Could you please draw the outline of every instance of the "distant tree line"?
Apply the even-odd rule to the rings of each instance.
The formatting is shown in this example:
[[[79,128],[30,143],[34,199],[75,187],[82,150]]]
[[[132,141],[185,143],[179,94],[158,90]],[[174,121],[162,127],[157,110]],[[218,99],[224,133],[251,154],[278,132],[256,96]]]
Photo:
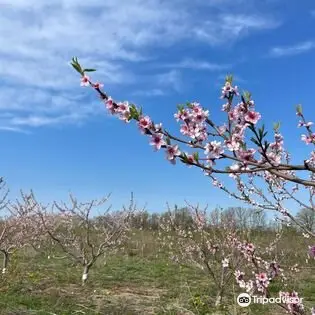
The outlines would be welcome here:
[[[293,230],[298,230],[298,228],[291,224],[289,228],[284,224],[276,221],[272,218],[267,218],[266,214],[262,210],[250,208],[238,207],[229,207],[225,209],[217,208],[207,213],[209,227],[218,227],[225,222],[231,222],[233,221],[237,228],[243,230],[248,229],[265,231],[266,230],[275,230],[281,228]],[[176,204],[172,211],[157,212],[141,211],[133,213],[131,219],[131,227],[135,229],[152,230],[158,230],[160,222],[164,219],[167,219],[172,215],[175,224],[188,227],[192,225],[193,220],[193,216],[189,208],[190,207],[178,207]],[[309,230],[314,231],[315,229],[315,212],[310,209],[303,208],[296,215],[296,220],[306,226]]]

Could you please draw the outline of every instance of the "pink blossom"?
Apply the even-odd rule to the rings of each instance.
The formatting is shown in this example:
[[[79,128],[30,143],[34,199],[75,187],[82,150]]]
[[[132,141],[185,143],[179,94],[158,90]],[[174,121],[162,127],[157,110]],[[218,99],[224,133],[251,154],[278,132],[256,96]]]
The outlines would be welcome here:
[[[130,114],[130,109],[129,104],[126,100],[126,102],[116,104],[118,105],[118,108],[115,110],[120,114],[119,118],[124,121],[127,122],[129,122]]]
[[[90,85],[89,80],[90,82],[90,77],[86,75],[83,75],[81,79],[81,81],[80,85],[83,86],[88,86]]]
[[[245,116],[245,120],[248,122],[253,123],[251,124],[256,124],[261,117],[260,113],[253,111],[248,111]]]
[[[124,114],[125,113],[130,111],[129,104],[126,100],[126,102],[116,104],[118,105],[117,112]]]
[[[158,132],[162,131],[162,123],[158,123],[160,124],[155,124],[154,126],[154,130],[156,133],[160,133]]]
[[[273,262],[271,263],[270,263],[269,267],[269,271],[270,275],[272,278],[276,277],[279,273],[281,271],[280,266],[277,262]]]
[[[254,156],[254,155],[256,151],[257,150],[251,149],[247,149],[249,150],[242,150],[238,151],[238,154],[237,154],[239,158],[243,160],[244,162],[251,161],[255,161]]]
[[[266,288],[267,288],[269,284],[269,280],[266,273],[262,272],[263,273],[256,274],[256,282],[257,290],[261,292],[264,292]]]
[[[243,139],[246,129],[250,124],[249,123],[245,123],[243,124],[236,124],[234,127],[233,133],[238,135],[241,138],[239,139]]]
[[[183,110],[178,111],[178,113],[174,114],[174,118],[175,117],[177,121],[182,120],[184,121],[185,120],[189,118],[189,114],[188,110],[185,109]]]
[[[299,127],[309,127],[314,124],[312,123],[314,122],[307,122],[299,121],[298,126]]]
[[[311,154],[310,158],[307,160],[305,161],[308,163],[310,163],[315,164],[315,151],[312,151]]]
[[[218,129],[219,135],[223,135],[227,130],[227,126],[225,124],[223,125],[218,127]]]
[[[151,127],[152,123],[152,122],[149,116],[141,116],[139,119],[138,125],[140,129],[140,130],[144,131],[145,129],[149,129]]]
[[[254,104],[254,100],[250,100],[248,103],[249,108],[250,107],[254,107],[255,103]]]
[[[282,160],[281,154],[277,154],[273,152],[269,152],[266,154],[269,159],[273,164],[277,166],[278,165],[281,163],[281,158]]]
[[[237,270],[234,272],[235,278],[236,276],[236,281],[240,281],[245,279],[244,278],[245,273],[240,271],[241,270]]]
[[[187,159],[189,163],[195,163],[196,161],[193,155],[186,154]],[[191,165],[188,166],[191,167]]]
[[[213,158],[219,158],[224,152],[224,150],[222,146],[221,142],[216,141],[212,141],[212,142],[206,144],[205,147],[205,154],[206,154]]]
[[[97,82],[93,84],[93,86],[95,89],[99,89],[104,86],[104,85],[98,82]]]
[[[124,111],[124,112],[120,114],[119,119],[125,121],[127,123],[131,122],[130,121],[130,112],[128,111]]]
[[[182,124],[180,130],[180,132],[184,135],[188,136],[190,133],[190,132],[189,128],[187,124]]]
[[[281,145],[283,144],[283,136],[279,133],[275,133],[274,137],[276,142]]]
[[[166,143],[163,138],[163,135],[158,133],[159,134],[153,134],[151,137],[150,145],[154,146],[155,148],[155,150],[160,150],[163,145],[166,145]]]
[[[254,284],[252,280],[250,280],[245,284],[246,292],[249,292],[253,290]]]
[[[230,259],[226,258],[222,260],[222,264],[223,268],[227,268],[229,265],[229,260]]]
[[[292,313],[297,314],[295,313],[301,314],[304,309],[304,307],[300,300],[298,296],[298,293],[294,291],[290,293],[288,292],[281,292],[280,290],[279,295],[284,301],[283,301],[287,306],[288,309],[290,313]]]
[[[109,110],[111,114],[114,114],[116,111],[114,104],[114,103],[111,97],[107,97],[109,98],[105,101],[105,105],[108,110]]]
[[[244,279],[245,273],[238,270],[237,269],[234,273],[236,281],[240,288],[244,288],[246,287],[246,283]]]
[[[225,144],[228,149],[228,150],[233,151],[238,151],[240,149],[240,145],[243,139],[243,134],[241,133],[235,133],[232,135],[232,139],[228,140],[225,140]]]
[[[201,106],[200,107],[200,103],[196,102],[192,102],[194,103],[191,103],[192,109],[192,113],[195,115],[202,114],[203,110]]]
[[[254,252],[255,248],[255,247],[252,243],[248,243],[246,246],[246,250],[252,253]]]
[[[229,140],[226,140],[225,143],[226,146],[229,151],[235,151],[239,150],[240,146],[240,143],[232,140],[233,141]]]
[[[230,120],[235,121],[239,118],[239,112],[235,109],[232,110],[228,112],[229,118]]]
[[[239,95],[238,91],[238,87],[236,85],[234,88],[232,87],[230,82],[227,81],[223,87],[222,88],[222,95],[221,97],[222,99],[230,96],[230,94],[232,94]]]
[[[175,161],[176,156],[179,156],[181,153],[179,149],[178,145],[168,145],[166,149],[167,157],[168,160],[172,162],[171,163],[175,164],[176,159]]]
[[[314,132],[311,136],[307,136],[303,134],[301,137],[301,140],[305,142],[307,145],[311,143],[315,142],[315,134]]]
[[[213,186],[221,188],[223,187],[222,183],[221,183],[217,180],[216,179],[212,181]]]
[[[199,114],[194,117],[196,123],[200,123],[204,122],[207,116],[203,113]]]

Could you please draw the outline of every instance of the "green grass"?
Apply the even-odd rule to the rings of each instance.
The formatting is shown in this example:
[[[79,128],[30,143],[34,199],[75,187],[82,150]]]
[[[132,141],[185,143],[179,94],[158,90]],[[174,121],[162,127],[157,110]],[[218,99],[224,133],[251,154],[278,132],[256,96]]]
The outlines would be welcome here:
[[[81,287],[81,268],[73,265],[67,260],[56,260],[48,258],[30,251],[18,253],[12,260],[6,276],[0,275],[0,314],[16,315],[45,314],[69,315],[76,314],[118,314],[122,315],[159,314],[197,314],[201,315],[212,314],[285,314],[278,308],[271,308],[265,305],[255,305],[243,309],[235,305],[233,295],[233,288],[229,288],[225,302],[226,308],[216,309],[212,307],[215,296],[215,290],[210,278],[202,270],[195,268],[181,267],[170,262],[164,253],[156,255],[158,246],[152,234],[142,232],[135,235],[129,247],[124,252],[108,258],[106,262],[102,259],[91,270],[87,286]],[[294,283],[296,291],[302,292],[307,306],[315,305],[315,276],[310,276],[311,272],[302,272]],[[271,290],[277,292],[280,288],[274,285]],[[292,256],[295,250],[292,245]],[[239,292],[235,284],[235,290]]]

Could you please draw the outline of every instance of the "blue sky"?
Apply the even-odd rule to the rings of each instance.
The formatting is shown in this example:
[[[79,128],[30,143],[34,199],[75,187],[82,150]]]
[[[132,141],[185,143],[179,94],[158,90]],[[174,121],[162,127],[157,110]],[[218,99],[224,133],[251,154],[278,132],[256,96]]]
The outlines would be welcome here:
[[[130,192],[133,191],[140,205],[148,202],[148,209],[158,211],[165,208],[166,202],[183,204],[185,198],[192,203],[227,206],[240,205],[213,187],[211,183],[200,171],[180,165],[173,166],[166,161],[163,152],[154,153],[146,137],[141,136],[134,124],[127,125],[107,115],[93,90],[79,87],[79,77],[68,64],[72,56],[77,56],[84,66],[99,69],[92,77],[104,83],[104,88],[115,100],[128,100],[142,106],[147,114],[171,130],[178,128],[173,117],[177,104],[187,101],[199,101],[208,108],[213,119],[222,123],[220,88],[227,73],[233,73],[241,89],[250,90],[267,126],[271,128],[274,121],[282,121],[282,132],[285,137],[285,144],[297,161],[301,161],[310,151],[299,139],[302,132],[296,128],[297,122],[293,105],[302,103],[306,117],[312,118],[314,103],[313,92],[315,63],[315,3],[311,0],[208,0],[182,1],[144,0],[93,0],[82,2],[71,0],[1,0],[0,5],[0,135],[2,146],[1,175],[5,177],[11,190],[11,197],[15,197],[20,189],[32,189],[42,201],[65,199],[70,190],[82,199],[99,197],[112,191],[112,202],[115,207],[128,202]]]

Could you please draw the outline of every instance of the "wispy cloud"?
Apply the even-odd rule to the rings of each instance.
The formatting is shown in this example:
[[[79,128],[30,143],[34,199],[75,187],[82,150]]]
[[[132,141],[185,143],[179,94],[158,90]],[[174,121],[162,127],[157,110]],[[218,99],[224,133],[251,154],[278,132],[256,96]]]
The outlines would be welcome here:
[[[218,44],[225,43],[229,40],[235,41],[241,37],[246,35],[252,31],[256,31],[276,28],[276,27],[280,26],[281,22],[269,17],[267,17],[256,15],[248,16],[250,15],[234,14],[227,13],[219,16],[214,20],[206,20],[204,24],[200,27],[195,27],[194,32],[198,38],[213,44]]]
[[[214,63],[207,62],[209,61],[195,60],[187,58],[179,62],[162,65],[159,66],[161,67],[176,68],[188,69],[193,70],[202,70],[215,71],[227,69],[231,67],[231,65],[227,65]]]
[[[277,27],[279,23],[272,17],[262,13],[258,15],[255,11],[242,15],[240,9],[231,16],[228,4],[236,3],[231,0],[224,0],[225,6],[217,0],[207,2],[197,1],[196,3],[186,0],[163,1],[157,0],[91,0],[83,2],[68,0],[43,1],[39,0],[1,0],[0,33],[6,35],[0,37],[0,74],[2,82],[0,89],[0,112],[12,113],[14,117],[8,120],[5,127],[54,125],[65,122],[82,121],[98,112],[90,109],[79,101],[88,95],[83,92],[74,98],[73,93],[77,93],[78,78],[73,72],[68,63],[72,56],[78,56],[82,63],[100,69],[94,76],[109,88],[115,85],[126,85],[136,81],[135,63],[148,62],[152,59],[159,60],[159,48],[168,48],[187,41],[207,45],[218,45],[237,40],[253,32]],[[167,84],[178,92],[183,82],[179,71],[173,70],[169,72],[157,74],[157,88],[150,93],[156,93]],[[196,69],[213,71],[223,69],[220,64],[187,59],[178,64],[178,68]]]
[[[146,90],[138,90],[133,93],[132,94],[136,96],[142,96],[146,97],[157,96],[161,96],[165,95],[165,92],[163,90],[159,89],[148,89]]]
[[[32,133],[30,131],[15,127],[4,126],[0,126],[0,130],[3,131],[13,132],[20,133],[28,134]]]
[[[158,84],[162,86],[167,89],[171,89],[170,88],[176,91],[176,92],[180,92],[182,88],[183,84],[183,82],[181,74],[179,70],[175,70],[173,69],[168,72],[160,74],[156,76]]]
[[[315,48],[315,42],[313,41],[306,41],[306,42],[295,44],[297,45],[282,47],[275,47],[271,49],[269,54],[273,57],[279,57],[286,56],[297,55],[303,53],[305,53]]]
[[[54,125],[63,123],[76,122],[80,121],[81,117],[81,114],[68,114],[70,115],[65,115],[56,117],[40,116],[36,116],[32,115],[24,117],[15,117],[13,118],[9,121],[12,125],[17,126],[22,126],[39,127],[47,125]]]

